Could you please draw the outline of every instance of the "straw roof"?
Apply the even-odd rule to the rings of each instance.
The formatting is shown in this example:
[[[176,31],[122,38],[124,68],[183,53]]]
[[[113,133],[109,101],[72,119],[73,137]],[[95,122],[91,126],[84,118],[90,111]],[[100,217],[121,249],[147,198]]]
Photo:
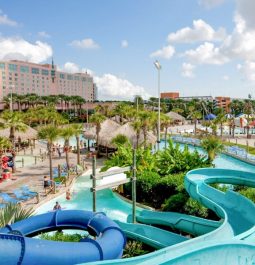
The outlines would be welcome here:
[[[22,141],[30,139],[37,139],[37,134],[38,132],[34,129],[28,126],[27,125],[27,130],[25,132],[21,132],[15,131],[15,138],[18,139],[20,137]],[[0,132],[0,136],[9,138],[10,133],[10,129],[8,128],[4,129],[1,129]]]
[[[166,113],[166,115],[172,119],[174,121],[185,121],[185,118],[179,114],[171,111],[171,112]]]
[[[132,123],[126,123],[117,129],[112,131],[109,135],[109,133],[101,136],[99,139],[99,145],[105,146],[110,148],[115,147],[111,142],[117,135],[123,135],[127,137],[133,146],[137,145],[136,144],[136,133],[131,124]],[[147,143],[151,144],[155,144],[156,142],[156,136],[151,132],[147,132]],[[142,133],[141,132],[139,139],[139,144],[140,144],[144,142],[144,138]]]
[[[106,119],[101,125],[101,129],[99,133],[99,138],[105,137],[117,130],[120,126],[120,125],[112,120],[108,119]],[[94,125],[89,126],[91,127],[84,128],[84,130],[83,135],[84,133],[85,138],[90,139],[96,139],[96,129]]]

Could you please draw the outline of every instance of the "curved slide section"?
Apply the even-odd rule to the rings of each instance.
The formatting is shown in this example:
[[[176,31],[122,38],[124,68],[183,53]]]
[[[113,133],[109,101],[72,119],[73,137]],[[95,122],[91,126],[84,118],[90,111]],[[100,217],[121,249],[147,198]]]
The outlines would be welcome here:
[[[187,240],[189,239],[185,237],[162,229],[155,227],[142,224],[138,224],[124,223],[119,221],[115,221],[126,235],[129,238],[135,239],[155,248],[155,249],[159,249],[173,245]]]
[[[10,265],[14,264],[35,265],[51,265],[56,264],[67,265],[100,260],[121,258],[126,241],[123,233],[117,224],[111,220],[102,213],[95,213],[87,211],[70,210],[66,211],[61,211],[51,212],[26,219],[5,227],[0,230],[0,250],[1,264],[6,264]],[[77,229],[88,230],[90,234],[98,238],[95,240],[89,238],[85,239],[78,243],[64,242],[56,242],[27,237],[43,232],[64,229]]]
[[[208,233],[187,241],[138,257],[123,260],[105,261],[100,264],[144,264],[148,265],[163,264],[172,264],[176,265],[187,264],[195,264],[206,265],[210,264],[225,265],[255,264],[255,245],[254,241],[255,235],[255,206],[251,201],[239,194],[232,191],[222,192],[212,187],[211,183],[222,183],[255,187],[255,174],[250,172],[222,169],[198,169],[188,172],[185,178],[185,188],[192,197],[207,207],[213,210],[220,218],[225,219],[219,227]],[[153,222],[159,224],[158,221],[165,226],[167,220],[169,216],[169,223],[181,223],[182,218],[177,222],[173,221],[179,217],[174,213],[153,213],[145,210],[137,219],[143,220],[149,223]],[[206,225],[201,218],[190,219],[190,221],[203,226],[199,226],[193,231],[202,233],[206,230],[200,229]],[[189,218],[183,222],[182,227],[186,227],[186,222]],[[90,264],[99,264],[96,262]]]

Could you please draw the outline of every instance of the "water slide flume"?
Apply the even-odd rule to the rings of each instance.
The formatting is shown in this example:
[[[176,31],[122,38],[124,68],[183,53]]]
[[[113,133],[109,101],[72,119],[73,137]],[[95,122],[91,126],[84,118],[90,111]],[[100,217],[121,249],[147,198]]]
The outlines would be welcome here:
[[[116,223],[111,220],[102,213],[95,213],[88,211],[72,210],[62,211],[50,212],[32,217],[7,226],[0,230],[0,252],[1,264],[16,265],[16,264],[33,265],[52,265],[56,264],[67,265],[100,260],[109,259],[121,258],[123,250],[126,243],[125,236]],[[61,229],[74,229],[87,230],[92,236],[96,236],[96,240],[89,238],[84,239],[80,242],[60,242],[44,240],[29,237],[45,232],[59,230]]]
[[[188,172],[185,178],[185,187],[191,197],[197,200],[204,205],[216,212],[219,217],[222,218],[222,222],[207,221],[203,219],[194,217],[189,217],[184,215],[172,213],[164,213],[148,211],[142,211],[137,220],[142,220],[149,224],[168,224],[181,229],[192,230],[192,223],[194,226],[193,232],[199,234],[203,234],[207,229],[209,233],[200,236],[159,250],[142,256],[123,260],[106,261],[100,262],[100,264],[144,264],[148,265],[153,264],[172,264],[176,265],[193,264],[207,265],[209,264],[226,265],[255,264],[255,223],[254,219],[255,213],[255,206],[251,201],[239,194],[232,191],[222,192],[209,185],[213,183],[222,183],[255,187],[255,174],[248,172],[224,169],[199,169]],[[140,233],[137,231],[138,238]],[[92,264],[99,264],[99,263],[89,263]]]

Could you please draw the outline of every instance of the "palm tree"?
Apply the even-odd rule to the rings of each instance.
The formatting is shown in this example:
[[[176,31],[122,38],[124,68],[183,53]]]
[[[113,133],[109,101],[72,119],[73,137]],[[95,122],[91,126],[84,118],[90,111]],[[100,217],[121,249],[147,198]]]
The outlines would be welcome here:
[[[4,128],[8,128],[10,129],[10,133],[9,138],[12,144],[13,148],[15,148],[15,133],[16,131],[20,132],[24,132],[26,131],[28,127],[27,126],[24,122],[23,116],[21,112],[6,110],[2,113],[1,118],[5,121],[0,123],[0,127]],[[13,173],[14,173],[16,169],[15,166],[15,153],[13,153],[13,167],[12,169]]]
[[[101,124],[106,118],[105,116],[99,113],[93,113],[95,114],[91,115],[90,120],[91,123],[95,124],[96,128],[96,138],[97,146],[98,148],[99,139],[99,135],[101,128]]]
[[[81,124],[73,124],[72,127],[74,135],[75,135],[77,148],[77,164],[80,165],[80,135],[82,134],[83,130],[83,125]]]
[[[8,138],[4,137],[0,137],[0,170],[2,170],[2,157],[4,153],[6,150],[7,149],[11,147],[11,143]],[[2,171],[1,174],[2,176]]]
[[[217,116],[215,120],[216,123],[219,124],[220,124],[220,134],[222,138],[223,135],[223,123],[226,122],[227,118],[226,120],[226,114],[223,108],[221,111]]]
[[[138,114],[139,116],[139,118],[141,122],[141,127],[143,132],[144,140],[144,146],[146,146],[147,140],[147,133],[152,127],[152,113],[154,112],[142,111]],[[153,122],[154,124],[155,126],[155,122]],[[153,121],[155,120],[154,118]]]
[[[200,111],[194,109],[197,108],[193,105],[192,105],[188,107],[188,109],[191,114],[189,116],[194,122],[194,133],[196,136],[197,128],[197,121],[202,118],[202,115]]]
[[[53,181],[52,164],[52,147],[54,143],[54,141],[56,141],[60,135],[60,131],[59,128],[53,125],[48,125],[41,127],[38,133],[38,137],[39,139],[43,139],[47,141],[47,145],[49,157],[50,176],[51,183]]]
[[[29,217],[33,215],[34,211],[34,209],[32,208],[26,208],[28,209],[23,208],[21,204],[13,204],[9,203],[11,204],[7,204],[4,208],[0,210],[0,227],[4,227],[13,223],[20,221]]]
[[[164,135],[165,141],[165,150],[167,147],[167,132],[169,127],[172,123],[173,122],[171,118],[168,116],[164,114],[161,114],[160,120],[161,120],[160,124],[161,124],[162,129],[164,129],[164,131],[165,137]]]
[[[67,168],[69,171],[70,167],[69,159],[70,143],[70,139],[73,135],[74,137],[74,132],[73,127],[69,125],[70,126],[67,126],[61,129],[61,135],[64,139],[65,141],[64,148],[66,155],[66,160]]]
[[[141,120],[137,118],[137,119],[134,120],[131,124],[131,125],[136,133],[136,148],[138,148],[140,135],[142,130],[142,125]]]
[[[224,147],[220,140],[216,137],[211,135],[212,136],[207,136],[206,138],[201,141],[201,145],[203,149],[207,152],[208,156],[208,162],[211,163],[212,163],[217,154],[222,152]]]

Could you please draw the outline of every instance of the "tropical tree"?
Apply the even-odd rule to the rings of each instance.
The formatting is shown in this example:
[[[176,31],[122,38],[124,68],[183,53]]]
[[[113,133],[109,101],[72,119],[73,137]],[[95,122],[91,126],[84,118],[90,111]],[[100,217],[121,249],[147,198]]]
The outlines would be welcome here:
[[[95,114],[91,115],[90,120],[90,122],[94,124],[96,127],[96,139],[97,145],[98,147],[99,139],[99,135],[101,128],[101,124],[106,118],[105,116],[99,113],[93,113]]]
[[[63,137],[65,142],[64,147],[64,148],[66,155],[66,161],[68,171],[70,168],[69,158],[70,144],[70,139],[73,135],[74,137],[74,132],[73,127],[69,125],[70,126],[67,126],[61,129],[61,133],[60,133],[62,137]]]
[[[227,121],[226,114],[224,110],[225,109],[221,109],[220,113],[218,113],[217,118],[216,116],[215,122],[220,125],[220,134],[222,138],[223,135],[223,126],[224,122],[226,122]]]
[[[1,117],[3,120],[3,122],[0,122],[0,127],[5,128],[9,128],[10,130],[9,138],[13,145],[14,147],[15,133],[16,132],[24,132],[27,130],[27,126],[24,122],[23,116],[22,113],[15,111],[6,110],[2,113]]]
[[[127,137],[127,136],[120,134],[119,134],[113,138],[111,142],[113,144],[118,147],[120,146],[124,146],[128,144],[130,145],[130,142],[128,138]]]
[[[33,215],[34,211],[34,209],[32,208],[23,208],[22,205],[18,204],[7,204],[4,208],[0,210],[0,227],[4,227],[7,225],[11,225],[11,224],[27,218]]]
[[[190,107],[188,108],[190,113],[189,117],[193,120],[194,124],[194,133],[196,136],[197,128],[197,121],[202,118],[202,115],[200,111],[196,110],[196,107],[194,105],[190,105],[192,106],[188,106]]]
[[[201,145],[203,149],[207,152],[208,156],[208,162],[211,163],[215,159],[216,155],[222,152],[224,147],[220,140],[216,137],[211,135],[209,136],[208,136],[201,141]]]
[[[151,113],[153,112],[145,111],[141,111],[138,115],[139,118],[141,122],[141,126],[144,138],[144,146],[146,146],[147,140],[147,133],[152,127],[152,117]]]
[[[136,133],[136,148],[138,148],[140,135],[142,130],[142,124],[141,120],[137,118],[137,119],[134,120],[131,124],[131,125]]]
[[[167,146],[167,132],[169,127],[172,123],[173,122],[171,118],[168,116],[164,114],[161,114],[160,121],[161,128],[164,130],[165,137],[164,135],[165,143],[165,149]]]
[[[77,163],[78,165],[82,164],[80,162],[80,135],[82,134],[83,130],[83,125],[81,124],[73,124],[72,126],[73,132],[73,136],[74,134],[76,139],[77,155]]]
[[[53,125],[48,125],[41,127],[39,131],[38,132],[38,137],[39,139],[43,139],[47,141],[47,146],[49,157],[49,161],[50,177],[51,183],[53,181],[52,162],[52,148],[54,143],[58,138],[60,135],[60,129],[57,127]]]
[[[11,143],[8,138],[4,137],[1,137],[0,135],[0,170],[2,170],[2,157],[5,151],[11,147]]]

